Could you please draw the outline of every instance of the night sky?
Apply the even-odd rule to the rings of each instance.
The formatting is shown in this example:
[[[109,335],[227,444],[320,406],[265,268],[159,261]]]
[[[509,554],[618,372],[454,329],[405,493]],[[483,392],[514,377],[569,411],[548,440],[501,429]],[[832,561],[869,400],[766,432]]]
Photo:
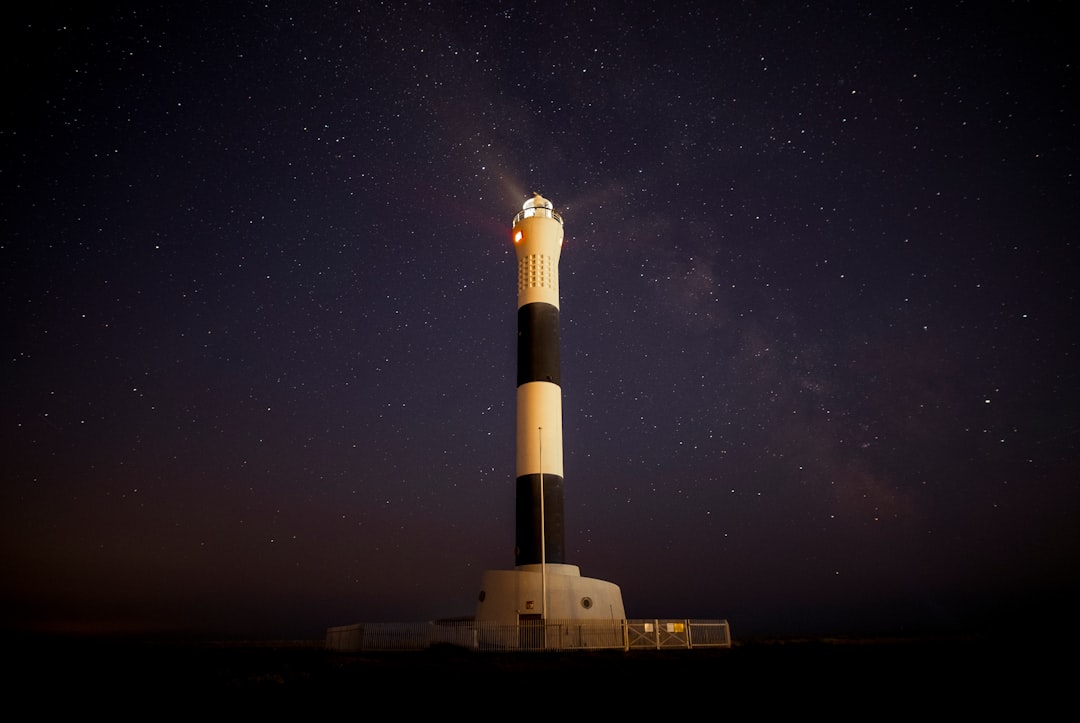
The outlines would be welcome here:
[[[834,634],[1047,625],[1076,601],[1080,564],[1080,221],[1077,52],[1068,3],[710,2],[516,2],[108,3],[69,9],[27,3],[5,21],[0,171],[3,352],[0,613],[12,629],[321,638],[328,626],[472,615],[484,570],[514,567],[516,276],[510,222],[533,191],[550,198],[566,220],[561,279],[567,562],[621,587],[629,618],[725,618],[739,635]]]

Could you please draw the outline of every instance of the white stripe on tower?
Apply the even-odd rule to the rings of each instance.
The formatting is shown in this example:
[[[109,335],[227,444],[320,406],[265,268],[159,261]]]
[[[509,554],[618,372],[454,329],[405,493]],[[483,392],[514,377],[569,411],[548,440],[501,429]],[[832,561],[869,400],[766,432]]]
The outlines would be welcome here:
[[[558,266],[563,239],[563,220],[547,199],[536,193],[514,218],[513,233],[518,269],[517,429],[516,452],[516,565],[565,563],[562,419],[560,375]]]

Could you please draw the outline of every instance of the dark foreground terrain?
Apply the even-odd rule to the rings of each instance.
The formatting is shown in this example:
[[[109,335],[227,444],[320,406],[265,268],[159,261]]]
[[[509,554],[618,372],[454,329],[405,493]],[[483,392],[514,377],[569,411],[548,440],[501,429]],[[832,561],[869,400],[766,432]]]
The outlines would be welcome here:
[[[31,702],[36,713],[68,711],[109,712],[123,718],[156,719],[194,711],[270,712],[278,717],[321,714],[478,716],[482,720],[538,720],[559,709],[553,717],[574,720],[591,713],[628,714],[660,713],[665,717],[746,712],[755,714],[821,712],[845,719],[876,720],[905,712],[937,717],[949,714],[1019,714],[1037,719],[1073,691],[1072,663],[1054,663],[1054,651],[1041,645],[983,639],[774,640],[738,641],[729,649],[576,653],[478,653],[450,647],[417,652],[358,654],[326,652],[319,641],[243,642],[206,642],[79,638],[29,638],[9,647],[9,671],[3,675],[10,703]]]

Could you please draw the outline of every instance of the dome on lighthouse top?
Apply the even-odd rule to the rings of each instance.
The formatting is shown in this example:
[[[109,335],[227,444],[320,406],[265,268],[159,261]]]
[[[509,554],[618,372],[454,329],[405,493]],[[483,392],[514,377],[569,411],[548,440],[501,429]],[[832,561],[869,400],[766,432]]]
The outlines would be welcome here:
[[[537,208],[544,208],[553,210],[553,204],[538,193],[534,193],[533,198],[526,200],[522,208],[525,210]]]
[[[555,211],[552,202],[542,196],[538,193],[534,193],[534,196],[524,202],[522,209],[515,217],[514,222],[515,224],[523,219],[533,217],[543,217],[555,219],[560,225],[564,222],[561,215]]]

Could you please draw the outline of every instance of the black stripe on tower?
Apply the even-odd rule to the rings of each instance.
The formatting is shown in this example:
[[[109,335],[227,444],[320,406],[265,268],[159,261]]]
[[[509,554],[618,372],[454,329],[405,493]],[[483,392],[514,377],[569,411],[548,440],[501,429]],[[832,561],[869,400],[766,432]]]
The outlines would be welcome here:
[[[560,385],[559,308],[551,304],[542,302],[535,302],[524,305],[518,309],[517,385],[538,381],[545,381]]]
[[[545,534],[546,556],[541,555],[540,514],[540,474],[527,474],[517,478],[516,503],[516,537],[515,562],[517,566],[535,564],[565,564],[563,493],[563,476],[545,473],[543,477]]]

